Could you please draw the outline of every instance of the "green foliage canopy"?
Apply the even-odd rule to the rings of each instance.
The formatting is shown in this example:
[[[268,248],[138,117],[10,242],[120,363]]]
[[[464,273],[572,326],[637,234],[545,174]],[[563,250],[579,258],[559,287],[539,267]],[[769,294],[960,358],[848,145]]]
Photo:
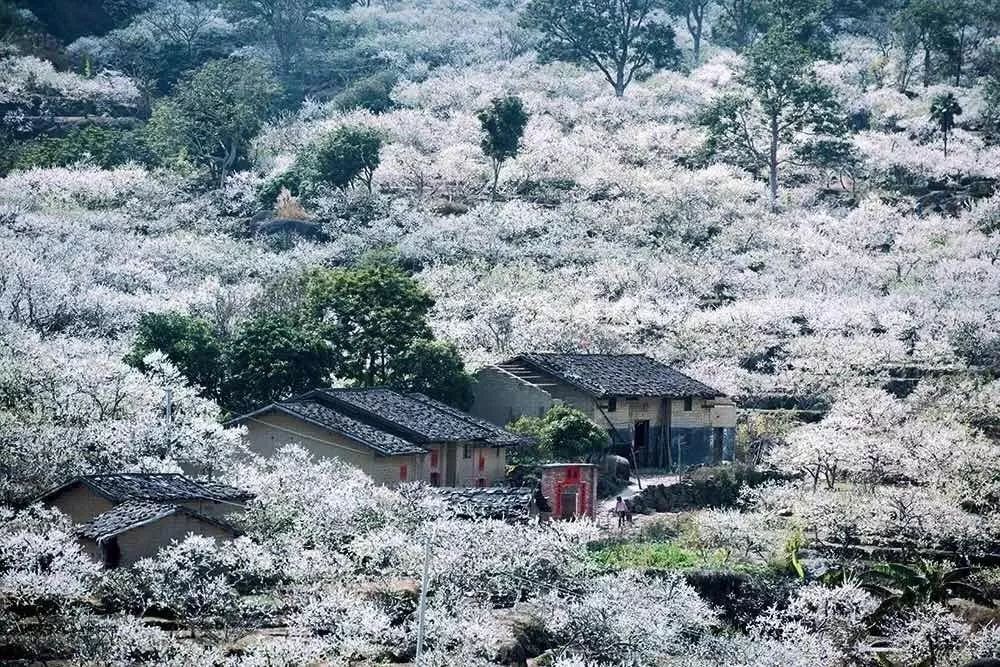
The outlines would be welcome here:
[[[812,53],[789,31],[780,29],[771,31],[747,50],[747,63],[739,77],[744,92],[722,96],[705,111],[700,122],[708,129],[707,149],[712,153],[754,171],[763,168],[768,170],[769,195],[772,208],[777,208],[779,167],[793,155],[782,148],[799,148],[812,137],[838,137],[846,131],[846,118],[831,89],[819,81],[812,69]]]
[[[333,355],[329,344],[314,330],[296,318],[279,315],[263,315],[247,322],[228,344],[227,357],[229,369],[225,392],[225,402],[230,409],[246,410],[330,384],[330,374],[333,368]]]
[[[394,266],[379,263],[350,269],[316,270],[307,275],[305,286],[305,311],[308,318],[315,322],[335,351],[334,373],[339,377],[352,380],[367,386],[385,384],[391,380],[393,362],[404,354],[416,340],[431,339],[431,332],[426,318],[434,302],[418,283]]]
[[[963,113],[961,106],[953,93],[949,92],[936,96],[932,101],[930,109],[930,119],[941,133],[943,137],[943,148],[944,156],[947,157],[948,151],[948,139],[955,125],[955,119]]]
[[[140,319],[135,340],[131,352],[125,359],[134,366],[143,369],[143,358],[153,351],[161,351],[190,382],[204,388],[209,395],[217,396],[224,377],[224,362],[222,345],[209,323],[201,318],[175,312],[144,314]]]
[[[607,433],[580,411],[574,408],[561,404],[556,404],[540,417],[520,417],[509,425],[510,429],[518,433],[536,438],[537,442],[533,452],[519,452],[517,456],[521,458],[531,458],[542,461],[558,461],[578,460],[601,451],[608,445],[609,439]]]
[[[488,107],[480,110],[477,114],[482,130],[481,149],[491,160],[493,171],[491,194],[495,197],[500,170],[504,161],[517,155],[529,116],[521,99],[514,95],[501,98],[494,98]]]
[[[523,26],[541,31],[542,37],[538,47],[541,59],[586,63],[598,69],[620,98],[633,79],[654,69],[674,67],[680,63],[680,53],[675,43],[675,35],[672,26],[656,20],[656,12],[663,7],[660,0],[530,0],[522,17]]]
[[[245,161],[250,141],[258,133],[264,120],[272,110],[281,90],[280,85],[262,63],[251,60],[231,58],[208,63],[180,83],[172,96],[156,104],[147,127],[150,144],[164,160],[184,158],[205,169],[221,183],[230,170]]]
[[[343,126],[328,135],[319,142],[305,162],[303,170],[312,179],[317,182],[325,182],[342,189],[357,181],[362,182],[371,194],[373,174],[380,161],[380,152],[382,145],[382,138],[379,132],[371,128]]]

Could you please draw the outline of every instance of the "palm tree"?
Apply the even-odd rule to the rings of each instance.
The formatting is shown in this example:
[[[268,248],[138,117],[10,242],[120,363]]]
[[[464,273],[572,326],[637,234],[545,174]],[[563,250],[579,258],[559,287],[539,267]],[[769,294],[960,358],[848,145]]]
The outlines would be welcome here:
[[[935,123],[943,135],[944,145],[944,156],[947,157],[948,151],[948,139],[951,132],[954,128],[956,117],[962,115],[962,109],[953,93],[949,92],[935,97],[930,108],[930,120]]]

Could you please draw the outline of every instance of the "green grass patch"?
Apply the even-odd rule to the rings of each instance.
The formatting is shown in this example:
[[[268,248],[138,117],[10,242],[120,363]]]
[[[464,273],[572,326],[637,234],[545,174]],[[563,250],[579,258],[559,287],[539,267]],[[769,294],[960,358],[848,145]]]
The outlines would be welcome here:
[[[661,542],[627,542],[603,546],[591,552],[591,557],[600,565],[619,569],[642,568],[671,569],[683,569],[703,566],[704,562],[694,553],[671,543]]]

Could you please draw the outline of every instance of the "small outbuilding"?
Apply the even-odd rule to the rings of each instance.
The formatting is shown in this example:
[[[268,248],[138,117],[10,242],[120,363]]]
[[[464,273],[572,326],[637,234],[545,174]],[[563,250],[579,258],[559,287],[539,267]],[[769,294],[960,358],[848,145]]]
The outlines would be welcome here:
[[[579,463],[554,463],[542,466],[541,485],[542,495],[548,500],[554,519],[570,520],[584,516],[594,518],[596,514],[597,500],[598,468],[595,464]]]
[[[212,481],[198,481],[179,474],[165,473],[113,473],[75,477],[43,494],[35,501],[58,509],[78,525],[77,536],[86,551],[107,567],[127,566],[142,558],[154,555],[159,549],[192,533],[227,541],[238,535],[239,531],[232,522],[232,517],[243,510],[253,495],[231,486]]]
[[[155,556],[159,549],[192,534],[214,538],[220,541],[232,539],[241,533],[237,528],[220,518],[201,513],[187,506],[138,500],[132,500],[117,505],[78,527],[77,532],[85,551],[108,568],[131,565],[143,558]]]

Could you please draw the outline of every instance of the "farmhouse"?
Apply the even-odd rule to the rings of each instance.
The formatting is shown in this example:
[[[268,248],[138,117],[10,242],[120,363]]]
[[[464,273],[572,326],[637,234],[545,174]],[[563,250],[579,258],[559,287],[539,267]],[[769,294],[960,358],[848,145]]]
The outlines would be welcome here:
[[[296,443],[320,458],[337,458],[360,469],[378,482],[389,485],[412,481],[424,481],[433,486],[454,487],[487,487],[503,481],[506,475],[506,454],[508,449],[530,444],[530,440],[420,394],[406,394],[384,388],[368,389],[318,389],[293,399],[271,404],[232,420],[229,424],[246,426],[249,449],[267,457],[288,443]]]
[[[734,454],[736,405],[720,391],[644,355],[634,354],[585,354],[529,353],[519,355],[499,364],[485,367],[478,372],[472,414],[496,424],[506,424],[521,416],[541,416],[558,401],[577,408],[608,431],[614,445],[635,457],[638,466],[676,469],[692,465],[732,460]]]
[[[220,539],[230,539],[239,533],[226,516],[241,511],[252,495],[233,487],[213,482],[199,482],[178,474],[117,473],[76,477],[42,495],[38,500],[67,514],[78,525],[77,536],[87,552],[108,567],[127,566],[142,558],[152,556],[161,548],[192,533]]]

